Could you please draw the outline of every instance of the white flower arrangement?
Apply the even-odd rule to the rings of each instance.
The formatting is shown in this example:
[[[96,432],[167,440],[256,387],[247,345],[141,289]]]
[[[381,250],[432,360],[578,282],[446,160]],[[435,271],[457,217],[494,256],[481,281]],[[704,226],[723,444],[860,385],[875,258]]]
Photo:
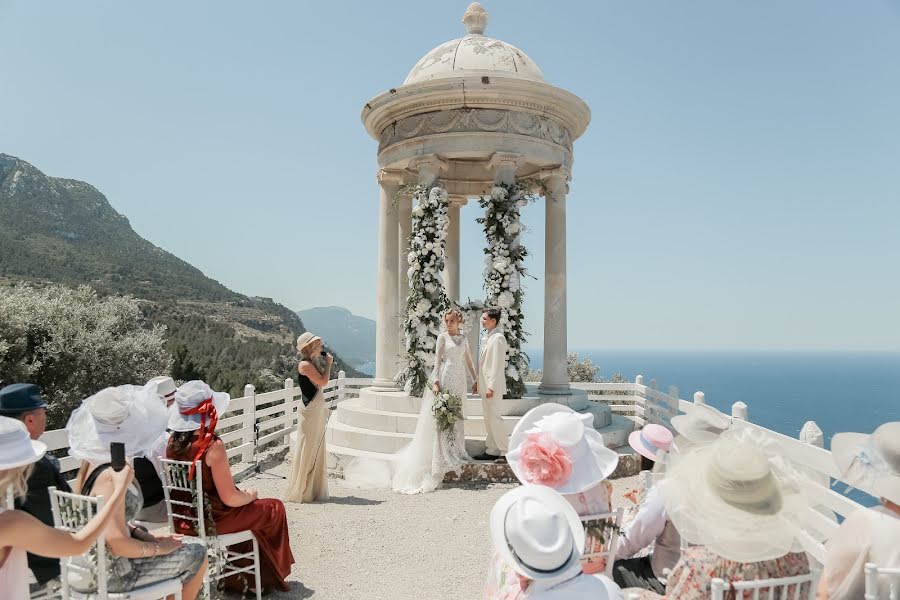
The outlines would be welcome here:
[[[408,264],[409,294],[407,298],[404,324],[406,354],[398,380],[413,396],[421,396],[427,384],[427,378],[443,311],[449,305],[440,273],[444,270],[444,252],[448,218],[448,196],[446,191],[439,183],[431,187],[420,185],[405,187],[399,193],[405,196],[412,196],[415,205],[412,211],[413,220],[408,245]]]
[[[487,243],[485,250],[485,289],[487,293],[487,305],[493,305],[501,309],[500,325],[508,340],[507,398],[520,398],[525,392],[524,375],[528,373],[528,356],[521,350],[527,336],[523,328],[521,307],[524,297],[524,291],[521,279],[528,274],[523,264],[528,250],[519,242],[523,228],[520,221],[520,209],[536,199],[536,195],[532,190],[541,186],[538,182],[519,180],[510,185],[499,184],[492,187],[490,197],[482,197],[479,202],[486,215],[478,220],[484,227]]]

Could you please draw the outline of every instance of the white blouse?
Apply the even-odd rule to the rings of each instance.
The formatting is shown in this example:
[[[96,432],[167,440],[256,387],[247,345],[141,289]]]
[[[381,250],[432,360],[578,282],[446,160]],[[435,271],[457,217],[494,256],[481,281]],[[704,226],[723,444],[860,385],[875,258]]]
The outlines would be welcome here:
[[[0,567],[0,589],[4,598],[28,599],[29,595],[27,556],[24,549],[14,547],[10,549],[8,554]],[[0,514],[7,509],[0,507]]]
[[[855,599],[864,597],[865,582],[864,565],[868,562],[876,563],[880,567],[900,568],[900,515],[882,506],[866,508],[851,514],[841,525],[826,545],[825,577],[829,600]],[[885,580],[879,582],[880,594],[887,598],[889,582]]]

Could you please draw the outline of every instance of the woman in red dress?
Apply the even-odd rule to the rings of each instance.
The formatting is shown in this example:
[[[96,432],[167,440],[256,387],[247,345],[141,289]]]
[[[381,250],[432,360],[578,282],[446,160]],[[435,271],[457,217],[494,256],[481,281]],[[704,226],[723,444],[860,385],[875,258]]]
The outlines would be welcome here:
[[[219,415],[224,414],[230,398],[226,393],[213,392],[203,381],[190,381],[179,387],[173,404],[170,408],[168,429],[172,431],[167,450],[167,458],[189,462],[201,460],[203,491],[207,498],[207,532],[220,535],[251,529],[257,539],[260,555],[260,570],[263,593],[273,590],[290,591],[291,587],[286,581],[294,561],[291,550],[286,514],[283,503],[276,499],[258,499],[256,489],[241,490],[236,487],[232,476],[224,443],[214,432]],[[255,583],[252,575],[241,574],[225,579],[225,587],[239,591],[253,588]],[[193,522],[175,518],[176,533],[194,536]],[[236,545],[231,549],[242,552],[250,552],[251,544],[247,541],[246,548]],[[188,497],[174,500],[191,501]]]

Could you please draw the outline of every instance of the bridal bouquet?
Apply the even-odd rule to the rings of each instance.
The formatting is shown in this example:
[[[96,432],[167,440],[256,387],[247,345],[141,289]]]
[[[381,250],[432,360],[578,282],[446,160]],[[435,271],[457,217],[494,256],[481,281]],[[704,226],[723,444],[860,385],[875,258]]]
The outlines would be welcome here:
[[[457,421],[462,419],[462,401],[460,397],[446,390],[442,390],[435,395],[432,411],[439,428],[442,431],[452,431]]]

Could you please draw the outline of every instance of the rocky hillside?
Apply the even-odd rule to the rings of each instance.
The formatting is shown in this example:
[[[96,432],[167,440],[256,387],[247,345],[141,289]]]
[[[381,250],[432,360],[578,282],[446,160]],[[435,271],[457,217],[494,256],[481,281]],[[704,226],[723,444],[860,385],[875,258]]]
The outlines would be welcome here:
[[[245,383],[253,383],[263,389],[272,389],[293,373],[295,361],[293,342],[305,328],[300,318],[291,310],[267,298],[248,297],[232,291],[188,263],[158,247],[134,232],[125,216],[115,210],[103,194],[89,184],[74,180],[50,177],[22,159],[0,153],[0,278],[5,285],[23,282],[38,285],[48,282],[70,285],[89,284],[103,294],[128,294],[140,299],[149,323],[164,323],[168,328],[168,346],[174,357],[173,376],[183,379],[200,376],[216,388],[240,395]],[[338,357],[337,362],[352,377],[360,374]]]

